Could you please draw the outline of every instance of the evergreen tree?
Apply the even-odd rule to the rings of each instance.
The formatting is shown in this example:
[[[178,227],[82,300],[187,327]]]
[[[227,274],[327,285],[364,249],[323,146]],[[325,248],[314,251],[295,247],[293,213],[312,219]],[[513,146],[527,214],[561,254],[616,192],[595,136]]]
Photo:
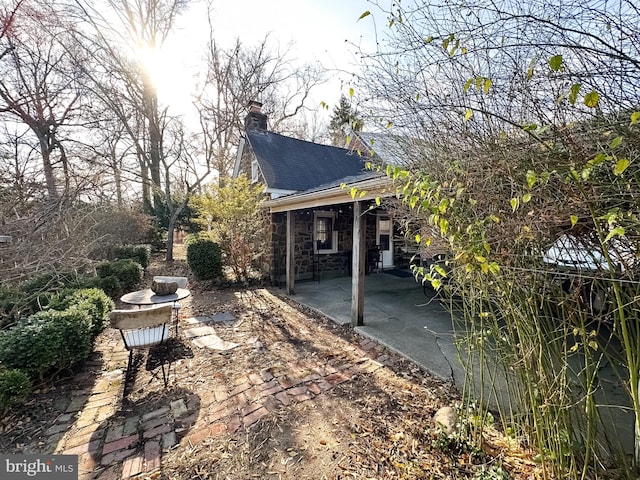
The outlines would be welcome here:
[[[344,147],[353,132],[360,132],[363,127],[363,122],[358,116],[351,104],[348,98],[342,95],[338,105],[334,107],[329,126],[329,132],[331,144],[340,147]]]

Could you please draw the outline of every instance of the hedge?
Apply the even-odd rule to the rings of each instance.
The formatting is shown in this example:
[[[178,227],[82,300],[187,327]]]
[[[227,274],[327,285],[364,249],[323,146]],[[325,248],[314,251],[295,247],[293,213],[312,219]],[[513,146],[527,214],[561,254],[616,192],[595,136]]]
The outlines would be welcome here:
[[[145,269],[148,267],[151,255],[151,245],[121,245],[113,248],[113,254],[116,259],[130,259],[134,260],[138,263]]]
[[[87,358],[93,347],[92,323],[89,313],[78,308],[69,308],[63,311],[51,310],[42,311],[30,316],[26,320],[7,330],[0,332],[0,363],[9,368],[21,370],[33,379],[44,380],[45,374],[58,372],[69,368],[79,361]]]
[[[31,383],[27,375],[23,371],[12,369],[0,369],[0,413],[3,413],[10,409],[13,405],[21,403],[28,397],[31,392]]]
[[[126,291],[135,290],[143,279],[144,271],[141,265],[133,259],[123,259],[115,261],[99,264],[96,269],[99,278],[96,281],[96,286],[102,288],[110,295],[116,296]]]
[[[189,267],[196,277],[200,280],[208,280],[217,278],[222,275],[222,253],[218,244],[210,240],[202,239],[197,239],[188,244],[186,254]]]
[[[78,309],[86,312],[89,316],[91,327],[90,327],[93,339],[102,332],[107,325],[109,320],[109,313],[114,309],[115,305],[113,301],[101,289],[93,288],[88,289],[74,290],[65,290],[52,300],[49,307],[54,310]]]

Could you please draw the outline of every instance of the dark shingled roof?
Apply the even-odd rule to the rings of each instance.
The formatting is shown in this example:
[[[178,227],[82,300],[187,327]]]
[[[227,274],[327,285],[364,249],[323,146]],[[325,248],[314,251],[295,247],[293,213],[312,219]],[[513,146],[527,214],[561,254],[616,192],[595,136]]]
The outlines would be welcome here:
[[[269,188],[276,189],[299,191],[304,191],[348,177],[356,175],[364,171],[365,161],[361,156],[354,152],[341,148],[313,143],[262,130],[248,130],[246,135]]]

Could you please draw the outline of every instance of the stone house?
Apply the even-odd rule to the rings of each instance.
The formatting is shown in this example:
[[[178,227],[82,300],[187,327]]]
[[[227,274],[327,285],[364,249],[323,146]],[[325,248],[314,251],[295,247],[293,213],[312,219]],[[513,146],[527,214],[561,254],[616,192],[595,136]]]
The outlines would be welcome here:
[[[258,102],[251,102],[245,122],[245,131],[240,143],[233,173],[235,177],[244,172],[254,182],[264,183],[267,199],[264,205],[270,211],[270,247],[267,262],[270,276],[275,285],[285,285],[290,294],[294,293],[295,281],[320,280],[340,276],[352,275],[355,303],[364,289],[364,274],[396,267],[401,258],[400,251],[394,244],[398,242],[399,232],[390,212],[379,207],[376,199],[395,197],[395,188],[390,179],[383,174],[366,169],[366,162],[371,160],[366,151],[328,146],[289,137],[267,130],[267,118]],[[362,308],[354,305],[354,321],[361,321]]]

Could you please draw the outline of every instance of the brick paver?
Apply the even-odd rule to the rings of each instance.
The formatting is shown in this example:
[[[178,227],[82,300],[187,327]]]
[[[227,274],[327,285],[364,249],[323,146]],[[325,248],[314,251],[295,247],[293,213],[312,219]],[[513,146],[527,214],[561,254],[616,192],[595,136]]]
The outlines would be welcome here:
[[[278,381],[273,380],[268,383],[264,384],[263,387],[267,387],[262,390],[261,391],[259,397],[274,395],[279,392],[283,391],[283,389],[281,385],[276,382]]]
[[[105,455],[104,451],[101,460],[101,464],[107,466],[116,463],[120,464],[126,458],[132,456],[137,453],[137,448],[130,448],[132,449],[121,450]]]
[[[244,427],[248,427],[254,424],[260,419],[265,416],[269,413],[267,409],[262,406],[261,405],[258,409],[249,414],[244,416],[243,421]]]
[[[239,415],[235,415],[231,417],[230,417],[227,424],[227,430],[229,433],[233,433],[237,431],[238,429],[242,424],[242,420]]]
[[[214,436],[224,432],[227,431],[227,425],[223,423],[218,423],[213,425],[212,425],[210,429],[210,435]]]
[[[148,431],[167,424],[172,422],[172,419],[167,415],[163,415],[161,416],[152,418],[145,422],[140,425],[140,429],[144,431]]]
[[[265,369],[260,371],[260,374],[264,382],[268,382],[272,380],[274,377],[272,373],[267,369]]]
[[[165,415],[169,413],[170,412],[170,408],[168,407],[164,407],[151,412],[146,413],[142,417],[142,422],[148,422],[148,421]]]
[[[141,416],[113,417],[114,413],[120,410],[123,392],[124,368],[128,357],[120,345],[107,352],[103,352],[104,364],[96,363],[95,368],[107,372],[97,379],[93,388],[74,392],[65,413],[46,432],[59,439],[55,452],[80,455],[80,478],[94,478],[102,480],[126,479],[154,471],[161,467],[162,454],[180,443],[194,445],[212,436],[233,434],[242,428],[250,428],[270,413],[295,403],[309,401],[358,375],[369,375],[394,362],[375,341],[366,339],[356,345],[351,345],[338,352],[335,363],[309,358],[298,364],[290,362],[279,368],[263,368],[223,382],[213,379],[211,389],[201,395],[192,394]],[[196,325],[193,333],[205,332]],[[88,476],[91,469],[95,476]]]
[[[177,440],[175,431],[171,430],[173,431],[167,432],[168,433],[162,435],[161,442],[163,450],[167,450],[171,448],[177,444]]]
[[[105,443],[110,443],[115,441],[125,436],[124,431],[124,424],[115,424],[108,428],[107,433],[105,439]]]
[[[159,468],[161,463],[161,446],[159,441],[155,440],[153,441],[146,441],[144,448],[144,464],[146,472],[150,472],[154,470]]]
[[[165,434],[173,430],[173,425],[169,424],[163,424],[152,429],[148,430],[143,433],[143,439],[149,439],[161,435]]]
[[[123,466],[121,478],[126,479],[139,474],[143,472],[144,458],[140,455],[136,455],[138,456],[128,458],[123,462]]]
[[[108,443],[103,446],[102,454],[106,454],[120,450],[123,450],[128,448],[135,444],[139,441],[139,435],[135,434],[127,437],[121,438],[115,441]]]
[[[292,400],[289,397],[286,392],[282,391],[284,392],[280,392],[275,395],[276,399],[280,401],[284,406],[286,406],[290,404]]]
[[[192,431],[186,436],[185,436],[180,444],[193,446],[201,442],[210,436],[210,428],[201,428],[196,430]]]

